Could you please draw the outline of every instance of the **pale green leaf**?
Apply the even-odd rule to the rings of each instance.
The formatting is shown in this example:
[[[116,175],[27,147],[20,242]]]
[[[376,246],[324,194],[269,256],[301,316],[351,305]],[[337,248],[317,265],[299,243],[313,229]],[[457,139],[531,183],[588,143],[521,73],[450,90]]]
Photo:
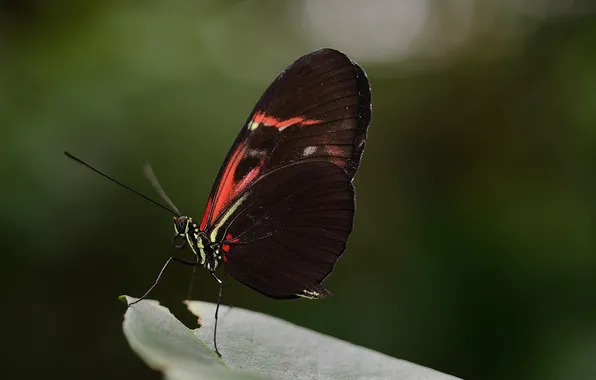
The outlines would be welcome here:
[[[455,380],[456,378],[439,372],[325,335],[307,329],[267,315],[233,307],[221,306],[219,311],[218,338],[218,346],[226,363],[232,368],[265,374],[281,380],[297,379],[304,380],[379,380],[383,379],[418,380]],[[201,319],[202,328],[194,330],[197,336],[204,342],[212,342],[215,305],[210,303],[195,301],[188,303],[189,309]]]
[[[215,353],[178,320],[171,314],[169,310],[153,300],[144,300],[129,307],[124,316],[123,331],[132,349],[152,368],[163,372],[167,380],[216,380],[266,379],[266,377],[229,368]],[[123,296],[128,304],[136,300],[131,297]]]

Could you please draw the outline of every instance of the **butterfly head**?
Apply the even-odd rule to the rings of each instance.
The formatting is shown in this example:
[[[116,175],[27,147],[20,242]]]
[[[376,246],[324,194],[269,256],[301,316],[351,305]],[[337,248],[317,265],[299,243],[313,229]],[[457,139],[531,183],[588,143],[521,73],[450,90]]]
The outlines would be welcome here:
[[[174,229],[175,233],[172,239],[172,245],[177,249],[182,249],[186,245],[188,238],[188,234],[190,226],[191,220],[188,216],[179,216],[174,218]]]
[[[188,245],[197,259],[197,263],[203,265],[205,264],[208,255],[212,256],[211,247],[207,245],[207,237],[205,232],[199,230],[199,228],[191,217],[183,216],[174,217],[174,229],[175,233],[172,239],[172,245],[177,249],[181,249]]]

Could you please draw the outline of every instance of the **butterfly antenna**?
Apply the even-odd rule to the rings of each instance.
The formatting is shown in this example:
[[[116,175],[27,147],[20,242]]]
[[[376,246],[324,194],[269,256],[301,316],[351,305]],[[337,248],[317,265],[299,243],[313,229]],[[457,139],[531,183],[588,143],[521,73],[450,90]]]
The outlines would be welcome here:
[[[181,214],[177,208],[170,199],[165,192],[161,186],[150,164],[148,163],[144,166],[143,171],[144,173],[163,200],[172,208],[179,217]]]
[[[148,201],[177,216],[180,216],[180,214],[174,206],[175,211],[146,196],[135,190],[127,186],[115,179],[111,177],[96,169],[80,159],[65,151],[64,150],[64,154],[69,158],[79,163],[105,178],[122,187]]]

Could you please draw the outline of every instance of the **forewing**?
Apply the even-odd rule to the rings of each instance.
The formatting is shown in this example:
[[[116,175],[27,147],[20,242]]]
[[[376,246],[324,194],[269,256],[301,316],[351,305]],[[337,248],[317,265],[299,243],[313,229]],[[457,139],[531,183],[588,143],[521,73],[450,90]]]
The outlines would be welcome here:
[[[371,114],[371,100],[369,84],[364,71],[342,53],[331,49],[321,49],[300,58],[279,75],[264,93],[241,130],[220,171],[209,198],[201,226],[202,231],[219,219],[245,189],[263,176],[282,167],[304,161],[316,160],[330,162],[343,169],[349,179],[353,178],[360,162]]]
[[[351,179],[340,166],[324,161],[307,161],[287,166],[269,173],[247,189],[237,200],[210,232],[210,240],[221,242],[220,235],[224,237],[221,248],[229,274],[259,292],[275,298],[291,298],[299,295],[314,298],[320,298],[328,294],[320,284],[332,271],[335,264],[345,249],[347,238],[351,231],[354,211],[354,193]]]

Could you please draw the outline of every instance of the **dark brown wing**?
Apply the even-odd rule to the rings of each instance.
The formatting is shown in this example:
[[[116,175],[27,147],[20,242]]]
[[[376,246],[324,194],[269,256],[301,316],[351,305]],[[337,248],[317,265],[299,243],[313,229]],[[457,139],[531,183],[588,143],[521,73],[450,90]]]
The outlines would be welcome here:
[[[298,162],[316,160],[330,162],[342,168],[349,179],[353,178],[359,164],[371,115],[371,99],[368,81],[362,69],[342,53],[331,49],[321,49],[300,58],[281,73],[265,92],[242,128],[219,173],[209,198],[201,225],[201,230],[217,229],[223,216],[248,187],[272,171]]]
[[[350,177],[337,165],[323,161],[307,161],[287,166],[269,173],[247,189],[233,206],[234,212],[226,216],[227,222],[223,228],[226,237],[221,246],[228,271],[233,277],[257,291],[274,298],[293,298],[297,296],[320,298],[330,294],[321,286],[322,282],[332,271],[336,262],[345,249],[347,239],[351,231],[354,211],[354,192]]]

